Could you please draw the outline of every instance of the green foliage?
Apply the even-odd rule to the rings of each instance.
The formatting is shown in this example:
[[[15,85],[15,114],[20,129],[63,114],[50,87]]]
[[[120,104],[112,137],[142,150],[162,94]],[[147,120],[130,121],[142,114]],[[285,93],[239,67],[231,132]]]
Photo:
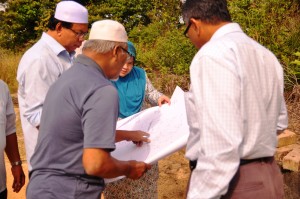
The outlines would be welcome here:
[[[159,35],[162,31],[161,28],[162,24],[158,23],[156,24],[152,24],[141,31],[140,30],[141,35],[137,36],[136,31],[133,37],[135,42],[137,40],[138,58],[146,67],[149,71],[153,70],[162,72],[164,74],[170,73],[180,75],[189,73],[188,72],[190,62],[196,51],[187,38],[185,38],[180,30],[175,28],[172,30],[168,31],[163,35]]]
[[[21,48],[26,46],[28,42],[33,43],[36,38],[41,34],[41,31],[45,29],[45,21],[49,18],[50,12],[54,9],[55,5],[55,1],[39,1],[22,0],[18,1],[9,1],[5,12],[0,12],[0,24],[1,28],[0,37],[0,42],[1,46],[8,49],[17,50]]]
[[[281,59],[283,55],[290,57],[292,53],[300,50],[300,42],[299,38],[300,34],[299,30],[300,26],[299,21],[299,14],[297,14],[299,5],[297,0],[290,0],[292,1],[282,0],[229,0],[229,6],[230,10],[233,20],[239,23],[245,32],[251,37],[260,43],[268,48],[280,59]],[[289,62],[283,64],[287,65]]]
[[[297,52],[294,54],[297,58],[293,61],[292,61],[288,68],[289,71],[286,73],[289,74],[289,76],[293,77],[294,83],[295,84],[299,84],[300,82],[300,52]]]
[[[121,0],[104,0],[102,1],[91,1],[87,3],[87,9],[89,10],[89,14],[90,18],[89,19],[91,23],[98,20],[107,18],[116,20],[120,22],[125,26],[127,31],[130,31],[134,27],[140,24],[145,25],[149,24],[151,21],[147,13],[149,10],[153,9],[151,1],[145,0],[133,0],[129,1]]]
[[[186,87],[183,78],[187,81],[189,66],[192,59],[196,51],[188,39],[181,35],[185,28],[180,25],[179,21],[181,13],[181,1],[175,0],[103,0],[99,1],[91,0],[80,0],[89,10],[89,19],[91,23],[98,20],[106,18],[113,19],[123,23],[127,30],[130,40],[134,42],[137,48],[138,55],[137,56],[140,66],[145,68],[149,76],[154,78],[158,82],[166,86],[162,89],[166,91],[171,90],[175,83],[181,84],[181,86]],[[279,59],[284,67],[286,76],[285,79],[287,89],[299,81],[299,58],[293,52],[300,52],[300,27],[299,0],[228,0],[229,8],[233,21],[238,22],[247,34],[271,50]],[[7,3],[7,7],[6,12],[0,12],[0,44],[2,48],[11,49],[16,52],[23,51],[34,43],[40,36],[42,31],[46,30],[46,26],[49,18],[53,12],[56,4],[59,0],[50,1],[46,0],[28,1],[30,0],[13,0],[9,1],[0,1]],[[8,65],[2,61],[1,67]]]

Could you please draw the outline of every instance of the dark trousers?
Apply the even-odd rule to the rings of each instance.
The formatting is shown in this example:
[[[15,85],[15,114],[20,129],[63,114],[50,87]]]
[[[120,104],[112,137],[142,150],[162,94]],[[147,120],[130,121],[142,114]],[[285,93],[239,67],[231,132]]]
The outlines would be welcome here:
[[[223,199],[268,199],[283,199],[284,197],[283,176],[274,158],[273,158],[268,161],[262,162],[252,162],[248,164],[241,165],[233,178],[230,183],[228,191],[222,198]]]
[[[240,165],[239,169],[230,182],[229,187],[227,192],[221,199],[284,199],[283,176],[274,158],[270,158],[266,161],[252,161],[245,164]],[[194,162],[190,162],[190,167],[193,168],[196,166]]]
[[[0,192],[0,199],[7,199],[7,189],[3,190],[5,191]]]

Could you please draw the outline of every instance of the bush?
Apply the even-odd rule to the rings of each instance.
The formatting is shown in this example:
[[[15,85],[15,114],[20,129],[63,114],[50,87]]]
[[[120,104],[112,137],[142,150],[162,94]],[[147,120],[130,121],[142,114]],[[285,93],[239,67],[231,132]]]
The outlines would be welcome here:
[[[294,54],[297,58],[288,65],[285,69],[285,83],[287,90],[292,90],[297,84],[299,87],[300,79],[300,52],[298,52]]]
[[[280,60],[285,67],[291,62],[293,52],[300,51],[300,23],[299,25],[300,16],[298,12],[299,6],[299,2],[295,0],[288,1],[286,0],[230,0],[229,5],[233,20],[239,23],[245,32],[247,34],[254,39],[271,50]]]
[[[174,74],[179,75],[188,74],[189,68],[190,63],[196,51],[188,39],[183,36],[181,29],[175,28],[162,34],[163,24],[159,23],[154,23],[144,29],[138,33],[133,31],[130,33],[130,37],[133,37],[133,40],[137,41],[137,58],[147,70],[148,72],[155,71],[159,71],[164,74]]]

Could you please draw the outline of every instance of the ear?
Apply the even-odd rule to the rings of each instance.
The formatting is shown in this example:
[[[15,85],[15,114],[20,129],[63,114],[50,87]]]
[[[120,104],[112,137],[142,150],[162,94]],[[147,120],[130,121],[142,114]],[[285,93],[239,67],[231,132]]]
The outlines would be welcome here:
[[[117,44],[113,49],[113,55],[116,56],[117,54],[117,53],[119,46]]]
[[[202,28],[202,21],[198,19],[192,18],[190,20],[191,24],[192,22],[191,29],[192,27],[198,36],[201,34]]]
[[[61,31],[62,33],[62,27],[63,29],[62,24],[61,22],[58,22],[55,28],[56,32],[60,35]]]
[[[119,53],[118,55],[119,46],[117,46],[119,45],[115,46],[112,52],[112,56],[116,61],[118,58]]]

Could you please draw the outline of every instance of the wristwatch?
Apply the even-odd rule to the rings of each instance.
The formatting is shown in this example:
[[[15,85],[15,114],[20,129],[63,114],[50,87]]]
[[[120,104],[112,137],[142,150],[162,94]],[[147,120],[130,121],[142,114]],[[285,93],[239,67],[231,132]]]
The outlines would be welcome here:
[[[19,161],[11,162],[11,166],[15,166],[22,165],[22,161],[20,159]]]

